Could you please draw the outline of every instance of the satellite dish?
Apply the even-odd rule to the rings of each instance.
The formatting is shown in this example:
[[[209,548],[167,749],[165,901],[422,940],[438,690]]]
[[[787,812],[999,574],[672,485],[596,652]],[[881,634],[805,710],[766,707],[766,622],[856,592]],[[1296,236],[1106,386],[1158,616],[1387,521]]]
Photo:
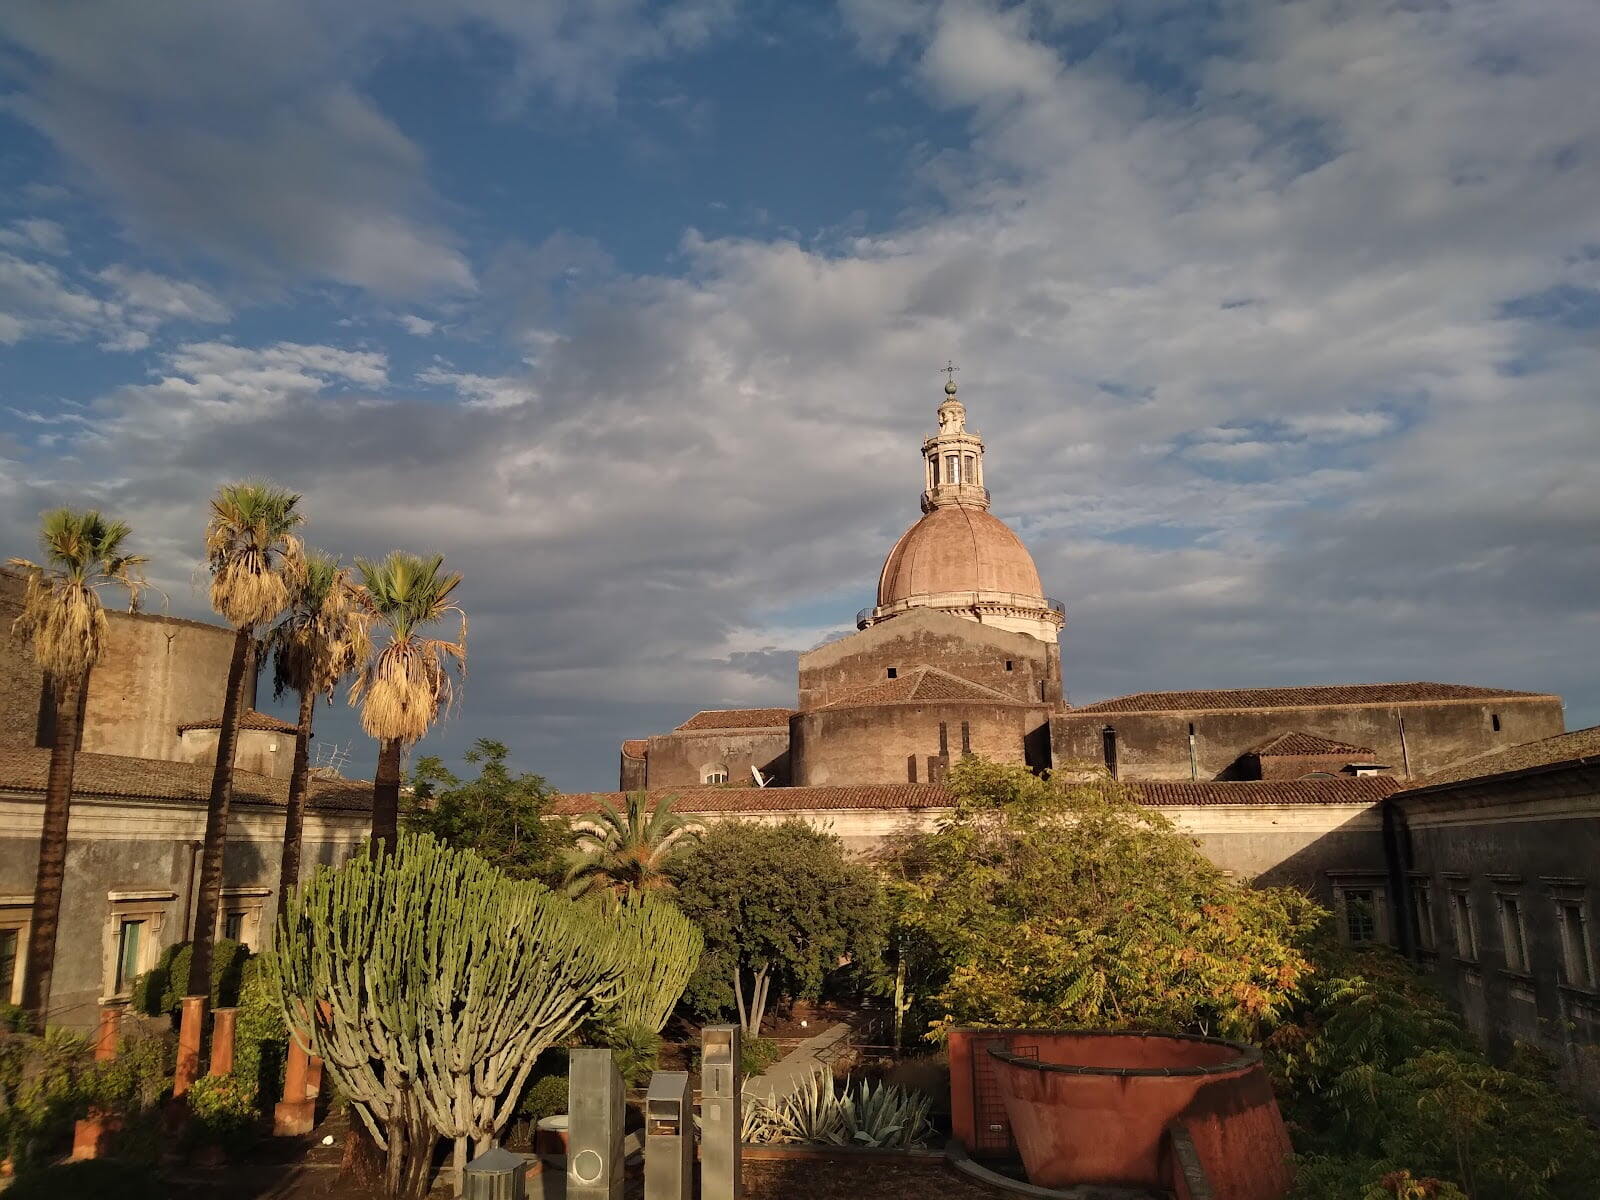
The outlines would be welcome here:
[[[771,781],[764,777],[757,767],[752,764],[750,768],[751,773],[756,784],[760,788],[766,788]]]

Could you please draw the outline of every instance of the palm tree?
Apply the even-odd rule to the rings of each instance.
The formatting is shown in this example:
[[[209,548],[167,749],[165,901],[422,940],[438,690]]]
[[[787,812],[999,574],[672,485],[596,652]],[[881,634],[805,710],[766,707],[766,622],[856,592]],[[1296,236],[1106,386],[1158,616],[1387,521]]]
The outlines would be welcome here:
[[[211,607],[236,629],[209,799],[195,916],[193,948],[187,990],[189,996],[209,996],[212,950],[220,901],[228,815],[232,797],[234,757],[239,729],[247,699],[253,699],[257,629],[271,623],[287,608],[304,572],[303,546],[294,531],[303,519],[297,508],[301,496],[260,479],[223,485],[212,500],[206,535]]]
[[[663,796],[652,809],[644,792],[629,793],[622,810],[604,801],[591,821],[575,831],[577,848],[573,851],[566,877],[570,893],[579,896],[601,891],[622,899],[632,893],[665,890],[673,886],[665,870],[666,862],[680,849],[701,836],[701,827],[671,810],[672,796]]]
[[[386,644],[359,667],[350,692],[350,704],[360,705],[362,729],[381,743],[374,784],[372,838],[373,853],[393,848],[397,841],[401,759],[404,749],[422,738],[456,696],[451,671],[465,677],[467,616],[450,598],[463,577],[458,572],[442,572],[443,558],[393,551],[381,562],[356,559],[362,583],[356,594],[361,607],[386,636]],[[460,617],[459,633],[455,641],[419,635],[419,631],[453,613]]]
[[[107,624],[98,590],[113,583],[128,589],[134,609],[143,580],[138,571],[146,558],[124,553],[121,547],[131,532],[127,523],[107,519],[96,511],[79,512],[62,508],[42,515],[39,539],[45,561],[43,565],[12,558],[8,564],[28,572],[23,611],[14,626],[31,636],[35,658],[45,674],[56,706],[23,989],[23,1006],[37,1026],[43,1028],[50,995],[63,884],[71,797],[79,731],[80,708],[90,671],[101,654]]]
[[[289,785],[278,897],[281,906],[298,882],[304,812],[309,782],[309,744],[317,695],[326,694],[330,702],[336,685],[370,655],[369,618],[356,602],[353,583],[336,558],[317,550],[306,553],[303,575],[293,588],[286,617],[271,631],[267,641],[274,654],[274,695],[280,698],[286,690],[294,690],[299,696],[299,718],[293,766]]]

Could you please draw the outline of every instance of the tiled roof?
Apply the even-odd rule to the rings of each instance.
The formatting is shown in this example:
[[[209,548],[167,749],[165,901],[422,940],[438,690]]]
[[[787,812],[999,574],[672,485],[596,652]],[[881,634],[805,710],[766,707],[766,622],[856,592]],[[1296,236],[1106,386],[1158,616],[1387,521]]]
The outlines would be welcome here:
[[[73,795],[191,802],[203,805],[208,801],[213,770],[211,764],[186,763],[91,753],[77,754],[73,785]],[[0,791],[44,793],[50,754],[45,748],[0,749]],[[309,785],[308,803],[315,809],[368,811],[372,802],[372,785],[368,782],[312,775]],[[234,802],[282,806],[287,802],[287,781],[238,770],[234,772]]]
[[[1136,693],[1070,709],[1069,715],[1084,713],[1189,711],[1406,703],[1430,701],[1536,698],[1556,698],[1547,694],[1432,682],[1391,683]]]
[[[795,710],[785,708],[754,708],[750,709],[715,710],[702,710],[676,728],[680,731],[692,731],[714,729],[740,729],[778,727],[786,727]]]
[[[647,757],[648,739],[630,739],[622,742],[621,747],[622,756],[639,761]]]
[[[1234,805],[1309,805],[1374,804],[1401,789],[1403,781],[1383,776],[1350,777],[1318,779],[1225,782],[1213,781],[1131,781],[1126,785],[1140,803],[1154,807]]]
[[[1457,763],[1416,782],[1410,791],[1498,776],[1544,767],[1594,760],[1600,765],[1600,725],[1586,728],[1519,745]]]
[[[690,813],[739,813],[863,809],[909,810],[951,808],[955,803],[946,788],[931,783],[826,787],[693,787],[652,789],[648,794],[653,803],[663,796],[672,797],[671,811]],[[556,800],[550,812],[560,815],[580,815],[598,810],[602,802],[618,807],[625,803],[627,792],[569,794]]]
[[[648,793],[653,803],[662,796],[672,796],[672,811],[688,813],[744,813],[864,809],[913,811],[954,807],[954,799],[945,787],[933,783],[826,787],[711,787],[661,788]],[[1136,801],[1155,807],[1203,805],[1301,805],[1374,804],[1399,789],[1401,782],[1392,778],[1372,776],[1286,781],[1210,782],[1131,782],[1126,785]],[[557,800],[551,810],[554,814],[571,816],[594,812],[603,801],[617,808],[625,802],[626,792],[570,794]]]
[[[293,734],[298,732],[298,726],[253,709],[247,711],[241,719],[240,728],[245,729],[278,732]],[[178,733],[203,729],[221,729],[221,716],[213,719],[188,723],[178,726]]]
[[[994,703],[1020,703],[1015,698],[934,667],[922,666],[911,670],[895,679],[885,679],[866,686],[827,704],[821,708],[852,708],[871,705],[926,701],[976,701]]]
[[[1348,756],[1355,755],[1371,757],[1374,753],[1372,748],[1327,739],[1301,731],[1291,731],[1276,735],[1250,752],[1260,757]]]

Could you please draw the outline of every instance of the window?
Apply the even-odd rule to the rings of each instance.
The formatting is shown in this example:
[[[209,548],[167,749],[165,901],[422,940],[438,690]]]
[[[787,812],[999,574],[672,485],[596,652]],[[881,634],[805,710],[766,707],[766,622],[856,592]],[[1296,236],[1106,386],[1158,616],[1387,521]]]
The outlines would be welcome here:
[[[1457,957],[1469,961],[1476,961],[1479,956],[1477,930],[1469,894],[1466,890],[1454,890],[1451,894],[1451,922]]]
[[[958,485],[961,481],[959,455],[949,453],[946,457],[946,472],[947,482]]]
[[[917,759],[915,754],[908,756],[907,762],[908,782],[914,784],[918,782]]]
[[[241,909],[225,912],[223,919],[222,935],[224,939],[239,942],[243,939],[244,924],[246,915]]]
[[[964,473],[963,478],[966,483],[971,484],[976,484],[976,474],[975,457],[969,454],[964,456],[963,469]]]
[[[1500,714],[1496,713],[1491,715],[1492,732],[1500,732],[1502,727]]]
[[[1436,935],[1431,892],[1431,885],[1425,881],[1417,881],[1412,884],[1412,910],[1419,948],[1426,951],[1436,950]]]
[[[1527,973],[1529,965],[1523,916],[1518,897],[1501,893],[1497,898],[1497,905],[1506,969],[1518,973]]]
[[[972,752],[971,750],[970,727],[969,722],[963,721],[961,725],[962,756],[970,756]]]
[[[103,977],[106,993],[101,997],[102,1003],[127,998],[137,977],[154,966],[164,944],[163,931],[177,894],[170,890],[147,890],[143,891],[115,891],[108,893],[108,911],[103,940]]]
[[[1115,728],[1107,726],[1102,729],[1102,752],[1104,765],[1109,774],[1115,778],[1117,774],[1117,741]]]
[[[1368,944],[1377,941],[1377,903],[1375,890],[1368,888],[1355,888],[1342,890],[1342,902],[1346,940],[1349,944],[1356,945]]]
[[[948,759],[949,752],[948,733],[946,722],[941,721],[938,726],[939,740],[939,756],[943,759]]]
[[[1563,962],[1563,979],[1569,986],[1593,990],[1595,983],[1595,972],[1587,925],[1584,901],[1562,899],[1557,904]]]
[[[0,1002],[20,1004],[30,925],[32,895],[0,896]]]
[[[1005,660],[1005,671],[1009,673],[1014,670],[1014,660]]]
[[[16,928],[0,929],[0,996],[9,1000],[13,995],[19,983],[21,946],[21,931]]]
[[[724,764],[717,763],[705,765],[701,769],[701,783],[706,784],[723,784],[729,782],[729,768]]]
[[[142,919],[123,920],[119,928],[115,980],[115,993],[121,995],[131,991],[133,983],[142,970],[142,950],[146,922]]]
[[[886,677],[889,679],[893,679],[897,678],[897,667],[888,667],[886,670]]]

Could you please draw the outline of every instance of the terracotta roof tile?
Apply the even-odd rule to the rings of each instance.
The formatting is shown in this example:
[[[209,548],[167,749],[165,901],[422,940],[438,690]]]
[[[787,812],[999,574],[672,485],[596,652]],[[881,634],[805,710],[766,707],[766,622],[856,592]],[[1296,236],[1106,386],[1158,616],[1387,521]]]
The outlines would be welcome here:
[[[848,708],[895,703],[936,701],[973,701],[993,703],[1020,703],[1015,698],[934,667],[921,666],[893,679],[885,679],[859,689],[825,705],[823,709]]]
[[[954,800],[943,786],[928,784],[901,784],[827,787],[694,787],[653,789],[648,793],[653,803],[663,796],[672,796],[672,811],[689,813],[742,813],[855,809],[933,809],[953,807]],[[617,807],[625,802],[627,792],[569,794],[557,800],[550,811],[559,815],[580,815],[597,810],[603,801]]]
[[[91,753],[77,754],[73,785],[74,795],[119,798],[179,801],[204,805],[209,797],[213,769],[210,764],[177,762]],[[0,791],[44,793],[50,752],[43,748],[0,749]],[[367,811],[371,809],[372,787],[369,782],[312,775],[307,802],[313,809]],[[287,801],[287,781],[235,770],[234,802],[281,806]]]
[[[1390,683],[1136,693],[1070,709],[1069,715],[1083,713],[1189,711],[1406,703],[1428,701],[1535,698],[1554,699],[1550,694],[1431,682]]]
[[[1152,781],[1130,782],[1126,785],[1140,803],[1154,807],[1234,805],[1307,805],[1374,804],[1401,789],[1403,781],[1383,776],[1351,777],[1316,779],[1226,782],[1212,781]]]
[[[1327,739],[1301,731],[1291,731],[1276,735],[1250,752],[1260,757],[1280,757],[1345,756],[1355,755],[1370,757],[1375,753],[1372,748]]]
[[[241,719],[240,728],[244,729],[290,733],[298,733],[298,726],[253,709],[246,712]],[[221,729],[221,716],[210,720],[186,723],[178,726],[178,733],[203,729]]]
[[[621,752],[624,757],[635,760],[643,760],[647,757],[648,745],[648,739],[629,739],[621,742]]]
[[[1526,743],[1459,762],[1416,782],[1410,790],[1436,787],[1580,761],[1586,759],[1600,759],[1600,724]]]
[[[711,729],[737,729],[786,727],[795,710],[785,708],[753,708],[725,710],[702,710],[677,727],[677,731],[691,731]]]

